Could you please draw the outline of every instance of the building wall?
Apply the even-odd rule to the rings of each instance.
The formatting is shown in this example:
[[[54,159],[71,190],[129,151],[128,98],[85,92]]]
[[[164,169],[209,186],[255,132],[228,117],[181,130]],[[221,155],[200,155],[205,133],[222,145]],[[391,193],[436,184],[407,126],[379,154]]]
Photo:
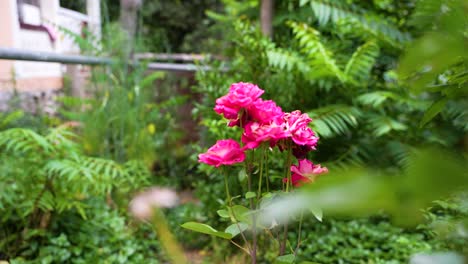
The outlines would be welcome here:
[[[0,3],[0,47],[13,47],[16,45],[15,40],[19,26],[17,14],[12,12],[12,10],[16,10],[16,0],[2,0]],[[3,86],[3,83],[10,81],[13,73],[14,73],[14,61],[8,60],[0,60],[0,92]]]
[[[100,34],[100,19],[99,0],[87,0],[87,14],[83,14],[67,9],[61,8],[59,0],[39,0],[40,7],[24,4],[21,9],[23,22],[38,26],[45,25],[51,34],[44,30],[21,28],[18,12],[17,0],[0,0],[0,47],[6,47],[31,51],[52,52],[67,54],[79,54],[80,50],[73,40],[72,36],[60,28],[64,28],[77,35],[81,35],[83,26],[87,26],[93,34]],[[71,71],[66,67],[76,67],[53,63],[22,61],[0,60],[0,111],[5,110],[15,91],[20,92],[27,106],[32,102],[46,101],[53,100],[57,90],[63,88],[63,74]]]

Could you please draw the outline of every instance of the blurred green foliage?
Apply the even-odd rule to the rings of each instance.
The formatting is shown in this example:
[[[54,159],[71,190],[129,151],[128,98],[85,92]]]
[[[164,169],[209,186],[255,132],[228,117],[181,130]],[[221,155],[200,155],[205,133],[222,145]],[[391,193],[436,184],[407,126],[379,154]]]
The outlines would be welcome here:
[[[89,260],[98,260],[99,251],[108,246],[110,251],[117,249],[105,240],[107,235],[123,242],[129,239],[121,231],[125,225],[124,217],[117,211],[110,209],[109,204],[124,206],[128,203],[128,193],[140,188],[148,183],[149,173],[145,166],[139,161],[130,161],[124,164],[119,164],[111,160],[86,156],[75,134],[63,127],[52,129],[44,136],[28,129],[12,128],[0,132],[0,205],[1,214],[0,219],[0,253],[5,259],[20,257],[29,260],[40,259],[49,263],[62,263],[70,260],[74,254]],[[123,252],[121,257],[109,252],[102,252],[125,260],[133,254]],[[129,242],[136,243],[134,251],[140,247],[137,241]],[[119,229],[115,233],[106,229]],[[124,250],[132,250],[130,244]],[[81,253],[88,247],[86,254]],[[107,221],[101,222],[103,216]],[[99,223],[105,226],[98,227]]]

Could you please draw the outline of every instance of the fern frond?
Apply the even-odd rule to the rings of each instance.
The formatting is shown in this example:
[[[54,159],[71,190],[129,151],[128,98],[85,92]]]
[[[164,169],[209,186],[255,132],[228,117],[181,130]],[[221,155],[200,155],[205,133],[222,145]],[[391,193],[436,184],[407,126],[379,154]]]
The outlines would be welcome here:
[[[368,155],[367,154],[363,148],[357,145],[351,145],[340,154],[333,162],[329,163],[326,164],[327,167],[332,170],[336,170],[345,169],[351,167],[359,167],[364,166]]]
[[[290,72],[297,69],[299,71],[305,74],[309,72],[310,70],[309,66],[305,63],[303,58],[298,54],[294,52],[281,49],[277,49],[267,50],[267,56],[269,65],[276,68]]]
[[[403,144],[402,142],[394,141],[389,141],[386,145],[387,153],[395,162],[401,169],[407,165],[408,165],[408,161],[413,150],[411,146]]]
[[[56,200],[51,192],[47,191],[43,193],[38,201],[38,207],[44,211],[48,211],[53,210],[56,204]]]
[[[14,111],[9,113],[0,113],[0,129],[2,129],[6,127],[11,123],[19,119],[24,115],[23,111],[19,110]]]
[[[93,182],[96,177],[96,172],[86,167],[81,164],[77,160],[69,159],[65,159],[63,160],[51,160],[45,165],[44,170],[50,175],[57,175],[63,181],[71,183],[78,180],[82,180],[84,178],[91,182]]]
[[[100,176],[100,178],[111,180],[123,177],[127,174],[126,173],[122,166],[116,162],[112,160],[105,159],[92,157],[80,157],[80,163],[85,167],[93,171]]]
[[[356,21],[356,27],[360,28],[360,31],[365,31],[381,41],[385,42],[395,47],[401,47],[401,44],[409,40],[409,34],[401,32],[396,26],[388,23],[377,15],[370,12],[353,4],[349,4],[345,1],[341,0],[301,0],[300,5],[303,6],[309,3],[320,25],[324,26],[329,22],[337,23],[340,21],[346,20],[352,23]]]
[[[47,153],[55,151],[54,147],[52,146],[46,138],[29,129],[13,128],[0,132],[0,147],[5,147],[6,150],[18,154],[24,153],[30,151],[35,151]]]
[[[48,142],[52,145],[54,145],[57,150],[61,150],[63,152],[69,152],[78,153],[80,150],[79,144],[75,141],[79,138],[76,134],[71,131],[67,129],[67,127],[62,126],[52,129],[50,129],[48,134],[45,137]]]
[[[395,93],[388,91],[374,91],[376,92],[371,92],[363,94],[357,97],[357,102],[362,104],[371,106],[375,108],[377,108],[390,98],[395,99],[400,99],[399,95],[396,95]]]
[[[355,51],[350,59],[346,65],[344,73],[349,77],[356,81],[367,81],[369,78],[371,69],[372,69],[379,54],[379,47],[374,40],[370,40],[361,46]]]
[[[129,161],[128,161],[122,165],[125,172],[127,176],[126,178],[122,179],[122,182],[127,185],[126,186],[127,188],[132,189],[149,184],[149,180],[151,176],[151,173],[146,165],[140,160],[131,160]]]
[[[322,137],[327,138],[333,137],[337,135],[344,134],[350,131],[354,127],[358,126],[358,120],[361,115],[360,111],[356,108],[351,106],[341,105],[332,105],[316,109],[308,113],[313,120],[312,127],[315,132]]]
[[[373,131],[373,135],[376,137],[380,137],[392,131],[403,131],[407,129],[406,125],[387,116],[375,115],[368,120],[368,121]]]
[[[311,79],[317,79],[325,77],[334,77],[344,83],[347,79],[345,75],[336,63],[332,52],[326,48],[326,46],[320,41],[320,33],[316,30],[303,23],[288,22],[288,24],[292,29],[296,39],[297,39],[302,49],[302,52],[306,54],[308,59],[308,63],[311,69],[308,77]]]

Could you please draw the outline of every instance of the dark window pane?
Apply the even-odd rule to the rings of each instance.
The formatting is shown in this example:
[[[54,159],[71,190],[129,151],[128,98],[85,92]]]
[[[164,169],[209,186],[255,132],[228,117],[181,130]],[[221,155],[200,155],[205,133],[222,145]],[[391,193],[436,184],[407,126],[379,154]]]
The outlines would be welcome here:
[[[82,13],[86,14],[86,0],[60,0],[60,6],[64,8],[69,9]]]

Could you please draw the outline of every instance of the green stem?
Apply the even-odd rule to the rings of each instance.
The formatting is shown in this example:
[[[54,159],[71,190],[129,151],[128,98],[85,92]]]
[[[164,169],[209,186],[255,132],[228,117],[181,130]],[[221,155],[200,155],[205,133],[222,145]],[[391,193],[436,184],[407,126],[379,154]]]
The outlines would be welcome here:
[[[292,189],[292,177],[291,173],[292,155],[292,142],[290,141],[288,145],[288,154],[286,167],[287,179],[288,179],[286,185],[286,192],[289,192],[289,187],[291,186]]]
[[[223,168],[223,173],[225,185],[225,189],[228,201],[229,206],[231,206],[232,201],[229,189],[227,174],[225,170],[227,169]]]
[[[292,141],[288,141],[288,154],[286,166],[287,181],[286,184],[286,193],[290,192],[289,191],[289,190],[290,185],[292,190],[292,182],[291,169],[290,169],[292,162]],[[286,222],[284,226],[283,235],[283,239],[281,243],[280,250],[280,255],[283,255],[285,251],[287,239],[288,227],[288,223]]]
[[[256,264],[257,246],[257,241],[256,220],[256,215],[252,213],[252,245],[250,253],[251,257],[251,262],[252,264]],[[248,182],[248,192],[252,192],[252,178],[251,167],[246,160],[246,170]],[[250,208],[252,211],[255,210],[255,206],[252,199],[249,199],[250,204]],[[254,151],[252,154],[252,159],[254,159],[255,155]]]
[[[296,248],[294,251],[295,256],[296,255],[301,243],[301,235],[303,219],[304,212],[305,211],[301,210],[300,221],[299,220],[298,235],[298,239],[297,243]]]
[[[268,164],[268,154],[266,154],[265,157],[265,175],[266,187],[266,191],[269,192],[269,177],[268,173],[269,175]],[[268,146],[266,149],[266,153],[269,153],[267,152],[268,150]]]
[[[263,174],[265,163],[265,152],[266,146],[264,142],[262,145],[261,153],[260,166],[260,170],[258,186],[257,197],[257,203],[259,202],[261,195],[261,190],[262,184]]]
[[[226,196],[227,194],[228,203],[229,207],[232,207],[232,200],[229,189],[227,174],[226,170],[228,169],[224,167],[222,167],[222,172],[224,177]],[[234,212],[232,212],[234,217],[236,221],[236,225],[238,228],[240,232],[240,234],[248,248],[250,249],[250,246],[237,220],[237,218],[234,214]]]

